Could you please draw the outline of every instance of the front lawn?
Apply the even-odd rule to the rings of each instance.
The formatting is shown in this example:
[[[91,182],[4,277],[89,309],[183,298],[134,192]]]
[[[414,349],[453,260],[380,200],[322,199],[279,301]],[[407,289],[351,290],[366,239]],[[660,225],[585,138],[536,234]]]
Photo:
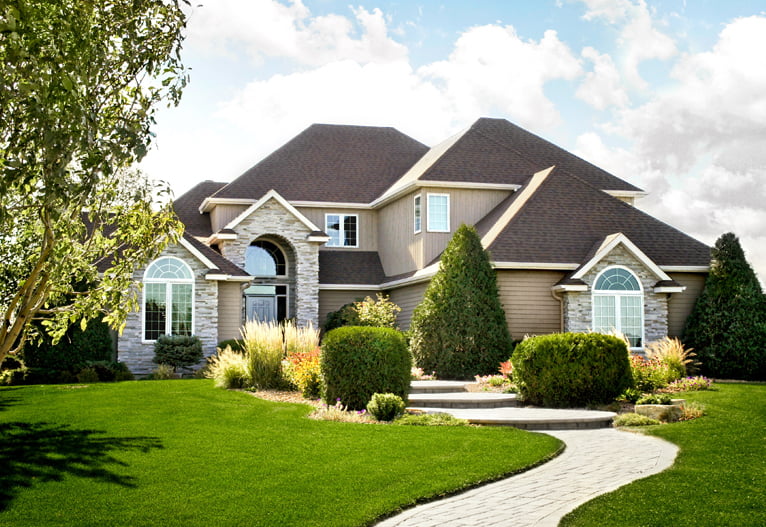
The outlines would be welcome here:
[[[766,385],[715,384],[716,391],[691,392],[680,395],[690,401],[698,401],[706,405],[707,416],[691,421],[648,427],[647,433],[663,438],[679,446],[680,452],[673,467],[657,475],[641,480],[591,501],[566,516],[560,525],[567,526],[720,526],[766,526]]]
[[[516,471],[554,454],[561,442],[548,436],[504,428],[448,427],[416,427],[352,424],[307,420],[308,405],[268,403],[245,393],[214,389],[211,380],[126,382],[114,384],[39,386],[0,388],[0,525],[139,525],[360,526],[416,500],[437,495]]]

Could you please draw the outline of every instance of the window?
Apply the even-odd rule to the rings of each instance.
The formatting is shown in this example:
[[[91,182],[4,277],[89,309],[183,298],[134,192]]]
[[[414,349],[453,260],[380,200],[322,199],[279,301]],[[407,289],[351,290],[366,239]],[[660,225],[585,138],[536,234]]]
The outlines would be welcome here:
[[[449,194],[427,194],[427,228],[429,232],[450,232],[449,213]]]
[[[593,329],[597,332],[619,331],[627,337],[632,348],[639,348],[643,346],[643,294],[640,283],[634,274],[626,268],[618,267],[611,267],[606,269],[597,277],[593,291]]]
[[[246,250],[245,259],[245,269],[251,276],[286,276],[286,264],[284,254],[279,247],[273,243],[268,241],[261,240],[253,242]]]
[[[174,335],[191,336],[193,332],[193,309],[194,277],[189,267],[181,260],[171,257],[163,257],[154,261],[147,269],[144,276],[144,340],[151,341],[157,340],[161,335]]]
[[[421,214],[421,195],[414,196],[414,233],[421,233],[421,225],[422,221]]]
[[[329,247],[358,247],[357,227],[358,223],[357,215],[331,214],[325,214],[325,231],[330,238],[326,245]]]

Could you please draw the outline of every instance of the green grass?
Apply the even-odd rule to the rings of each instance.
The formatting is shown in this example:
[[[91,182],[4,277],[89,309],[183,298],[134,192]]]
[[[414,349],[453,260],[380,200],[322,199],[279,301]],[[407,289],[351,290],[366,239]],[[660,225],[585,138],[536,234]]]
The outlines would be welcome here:
[[[639,481],[591,501],[566,516],[560,525],[567,526],[695,526],[766,526],[766,385],[716,384],[716,390],[682,394],[689,401],[697,401],[706,405],[706,415],[696,420],[646,428],[647,433],[663,438],[679,446],[680,452],[673,467],[662,473]]]
[[[359,526],[414,502],[514,472],[550,456],[561,447],[558,439],[511,429],[464,427],[414,427],[323,422],[307,419],[308,405],[268,403],[245,393],[215,389],[211,380],[149,381],[91,385],[10,387],[0,389],[0,525],[178,525]]]

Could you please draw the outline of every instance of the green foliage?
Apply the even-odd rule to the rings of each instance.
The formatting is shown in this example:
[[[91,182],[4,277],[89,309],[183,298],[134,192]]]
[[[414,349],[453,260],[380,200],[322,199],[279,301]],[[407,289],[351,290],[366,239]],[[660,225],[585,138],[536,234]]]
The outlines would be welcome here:
[[[53,338],[45,334],[41,334],[39,339],[26,343],[21,354],[22,361],[30,368],[39,368],[66,371],[76,373],[92,361],[112,361],[114,357],[113,341],[107,324],[97,319],[93,319],[88,322],[84,331],[79,323],[69,327],[61,340],[54,344]]]
[[[402,398],[392,393],[374,393],[371,398],[366,407],[368,413],[372,415],[377,421],[392,421],[403,414],[406,407],[406,405]]]
[[[657,359],[648,359],[644,358],[639,355],[632,355],[630,358],[630,363],[634,387],[641,392],[651,392],[665,387],[674,374],[666,364]]]
[[[475,228],[461,224],[442,255],[439,270],[429,284],[422,302],[415,309],[410,329],[410,346],[417,365],[425,371],[433,371],[441,379],[468,379],[476,375],[495,373],[500,362],[507,360],[513,349],[505,315],[499,300],[495,272],[491,267],[488,254],[484,251]]]
[[[595,333],[563,333],[528,338],[516,346],[512,359],[514,379],[524,400],[530,404],[554,407],[572,407],[608,403],[633,384],[625,341],[613,336]]]
[[[230,350],[235,352],[244,353],[244,342],[240,339],[228,339],[220,342],[216,347],[221,350],[225,350],[226,348],[230,348]]]
[[[180,60],[180,48],[186,17],[177,0],[145,0],[53,1],[7,0],[0,3],[0,194],[0,358],[22,346],[28,332],[36,333],[30,321],[44,315],[44,330],[57,341],[72,323],[105,314],[105,322],[116,328],[124,327],[125,316],[138,305],[138,291],[130,288],[135,267],[157,256],[169,242],[176,240],[182,229],[167,201],[168,187],[151,183],[130,168],[147,153],[158,106],[178,102],[187,77]],[[93,285],[86,291],[75,291],[74,284],[85,282]]]
[[[229,345],[222,349],[219,347],[217,353],[209,359],[205,374],[206,377],[214,379],[217,387],[228,389],[240,389],[248,387],[250,383],[247,371],[247,361],[243,354],[233,350]]]
[[[642,391],[635,388],[626,388],[617,398],[618,401],[622,401],[635,404],[643,395]]]
[[[81,370],[77,375],[77,381],[80,383],[90,383],[99,382],[99,377],[98,373],[94,367],[86,367]]]
[[[447,413],[435,413],[433,414],[405,414],[394,422],[393,424],[411,426],[467,426],[469,421],[457,418]]]
[[[712,380],[702,376],[694,376],[676,380],[663,389],[663,391],[670,393],[707,390],[711,389],[713,384]]]
[[[345,326],[356,326],[361,325],[358,314],[355,307],[355,303],[353,302],[344,305],[337,310],[329,313],[322,328],[325,333],[337,328]]]
[[[151,380],[166,380],[177,379],[178,377],[173,367],[167,364],[163,364],[161,363],[155,368],[150,376]]]
[[[624,413],[616,416],[613,421],[613,427],[623,427],[642,426],[657,425],[662,424],[657,420],[649,417],[634,413]]]
[[[374,393],[392,393],[406,400],[409,391],[412,361],[403,336],[396,330],[388,328],[348,326],[336,329],[326,334],[323,344],[321,360],[321,369],[325,384],[324,402],[333,402],[339,399],[351,410],[362,410]]]
[[[283,373],[287,381],[298,389],[306,399],[317,399],[321,397],[323,386],[323,382],[321,374],[321,350],[317,348],[309,352],[296,352],[288,355],[287,361],[283,361]]]
[[[277,389],[283,387],[284,383],[281,368],[281,362],[285,355],[283,333],[279,324],[251,320],[246,323],[241,331],[245,353],[247,377],[251,387],[258,389]]]
[[[687,376],[688,373],[695,369],[700,364],[692,358],[696,356],[692,349],[687,349],[678,338],[671,338],[666,336],[662,339],[649,343],[645,348],[645,353],[648,358],[657,360],[668,368],[668,382],[672,382]]]
[[[704,288],[687,320],[683,336],[684,342],[695,349],[702,363],[701,370],[703,374],[715,377],[754,380],[766,380],[766,297],[752,268],[746,259],[737,237],[732,233],[726,233],[718,239],[711,253],[712,259],[710,272],[706,280]]]
[[[662,394],[651,394],[645,395],[641,397],[637,400],[635,404],[643,405],[644,404],[652,404],[667,405],[671,404],[671,399],[670,395],[661,393]]]
[[[160,365],[164,364],[173,367],[173,369],[190,367],[200,362],[204,356],[200,339],[196,336],[162,335],[155,341],[153,362]]]
[[[337,310],[328,314],[323,329],[325,333],[342,326],[364,326],[397,328],[396,321],[401,308],[394,303],[385,295],[377,292],[375,300],[368,296],[363,300],[346,304]]]

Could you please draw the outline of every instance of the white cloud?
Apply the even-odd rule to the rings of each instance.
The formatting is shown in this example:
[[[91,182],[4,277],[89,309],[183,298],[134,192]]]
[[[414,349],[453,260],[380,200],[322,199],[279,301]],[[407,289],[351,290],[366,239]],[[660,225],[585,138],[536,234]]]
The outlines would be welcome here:
[[[374,62],[387,62],[401,59],[407,55],[407,47],[389,38],[383,13],[378,8],[368,11],[364,7],[352,8],[354,20],[340,15],[312,16],[310,10],[299,0],[293,0],[288,6],[276,0],[216,0],[194,10],[188,26],[188,43],[214,54],[235,55],[238,48],[243,46],[253,60],[260,61],[265,57],[286,58],[305,65],[318,65],[337,60],[352,59],[361,63]]]
[[[576,91],[576,96],[598,110],[603,110],[611,106],[624,107],[629,103],[629,98],[622,85],[621,77],[610,56],[606,54],[601,54],[592,47],[587,47],[582,50],[582,57],[593,62],[593,70],[587,73],[583,81]]]

